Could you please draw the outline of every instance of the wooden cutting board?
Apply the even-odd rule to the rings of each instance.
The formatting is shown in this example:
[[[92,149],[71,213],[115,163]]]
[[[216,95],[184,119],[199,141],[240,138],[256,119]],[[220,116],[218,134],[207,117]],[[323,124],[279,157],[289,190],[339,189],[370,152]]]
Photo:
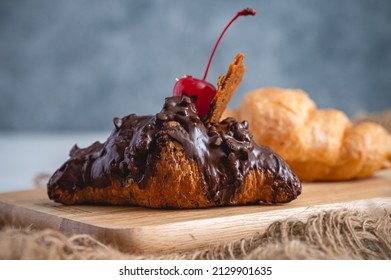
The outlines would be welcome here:
[[[116,246],[123,251],[131,251],[135,250],[145,253],[166,253],[204,247],[214,243],[245,237],[262,230],[274,221],[290,217],[304,219],[318,211],[333,209],[350,208],[360,209],[367,208],[386,207],[391,208],[391,170],[378,172],[373,178],[348,182],[328,183],[319,183],[303,184],[303,194],[296,200],[288,204],[274,205],[264,205],[185,210],[160,210],[126,206],[67,206],[52,202],[48,199],[45,189],[37,189],[0,194],[0,216],[5,216],[6,220],[17,226],[32,226],[36,228],[52,228],[68,234],[89,234],[101,241]]]

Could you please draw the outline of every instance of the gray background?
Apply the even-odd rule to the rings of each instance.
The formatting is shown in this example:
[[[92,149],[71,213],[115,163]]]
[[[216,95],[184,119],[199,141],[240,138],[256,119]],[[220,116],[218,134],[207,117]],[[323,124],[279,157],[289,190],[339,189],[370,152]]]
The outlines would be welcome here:
[[[263,86],[296,87],[306,90],[321,108],[331,107],[343,110],[352,118],[358,111],[381,111],[391,107],[391,0],[289,0],[239,1],[231,0],[199,1],[159,0],[65,1],[35,0],[28,1],[0,0],[0,131],[31,131],[104,130],[112,128],[112,118],[132,113],[151,114],[160,111],[164,97],[171,95],[175,78],[189,73],[201,79],[214,43],[225,25],[240,9],[248,6],[258,10],[257,16],[240,18],[228,31],[222,41],[212,64],[208,80],[214,84],[220,74],[224,73],[237,52],[245,52],[247,73],[230,105],[235,106],[246,91]]]

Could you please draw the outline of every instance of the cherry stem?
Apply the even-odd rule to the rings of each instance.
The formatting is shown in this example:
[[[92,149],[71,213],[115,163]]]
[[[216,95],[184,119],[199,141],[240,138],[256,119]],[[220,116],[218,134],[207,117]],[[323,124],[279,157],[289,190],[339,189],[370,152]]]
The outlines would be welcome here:
[[[214,48],[210,57],[205,71],[204,76],[202,80],[205,81],[208,73],[211,62],[214,56],[216,50],[224,34],[229,27],[237,18],[241,16],[245,16],[252,15],[252,16],[256,15],[256,10],[249,8],[247,8],[243,10],[238,12],[231,20],[226,26],[223,31],[220,35],[216,43],[215,44]]]

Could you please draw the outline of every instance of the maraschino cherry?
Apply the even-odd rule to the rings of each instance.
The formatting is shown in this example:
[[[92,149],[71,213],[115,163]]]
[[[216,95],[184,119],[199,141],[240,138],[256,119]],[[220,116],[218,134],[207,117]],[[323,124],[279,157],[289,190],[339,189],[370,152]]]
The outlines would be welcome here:
[[[227,25],[222,32],[219,37],[215,45],[209,60],[202,80],[194,78],[190,75],[186,75],[179,79],[177,81],[174,87],[173,94],[175,96],[180,96],[184,94],[188,96],[193,98],[199,117],[202,118],[206,116],[209,111],[211,102],[216,94],[217,90],[213,85],[206,81],[206,79],[212,59],[219,43],[224,34],[231,24],[240,16],[255,15],[256,11],[253,9],[247,8],[243,10],[238,12]]]

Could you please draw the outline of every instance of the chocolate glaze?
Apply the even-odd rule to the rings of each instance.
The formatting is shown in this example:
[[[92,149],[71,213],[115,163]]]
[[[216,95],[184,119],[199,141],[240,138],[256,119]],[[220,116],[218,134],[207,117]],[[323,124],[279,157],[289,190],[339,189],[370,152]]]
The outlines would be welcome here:
[[[299,181],[289,168],[283,159],[269,148],[255,144],[249,131],[247,121],[239,122],[232,118],[228,118],[218,123],[211,123],[207,128],[198,116],[194,105],[188,96],[166,98],[163,109],[154,116],[137,116],[133,114],[120,118],[114,118],[114,129],[105,143],[96,142],[86,148],[80,148],[75,145],[70,152],[70,158],[53,174],[48,184],[48,192],[50,197],[51,189],[58,188],[64,189],[71,193],[78,188],[83,188],[87,186],[102,188],[110,186],[113,181],[119,181],[124,187],[131,177],[141,189],[146,187],[146,177],[155,175],[154,162],[159,159],[161,149],[169,142],[174,140],[182,145],[189,160],[197,163],[200,172],[203,176],[205,190],[208,197],[217,204],[228,204],[234,195],[242,191],[244,178],[249,171],[256,169],[265,172],[275,193],[281,188],[285,188],[288,193],[294,198],[301,192],[301,186]]]

